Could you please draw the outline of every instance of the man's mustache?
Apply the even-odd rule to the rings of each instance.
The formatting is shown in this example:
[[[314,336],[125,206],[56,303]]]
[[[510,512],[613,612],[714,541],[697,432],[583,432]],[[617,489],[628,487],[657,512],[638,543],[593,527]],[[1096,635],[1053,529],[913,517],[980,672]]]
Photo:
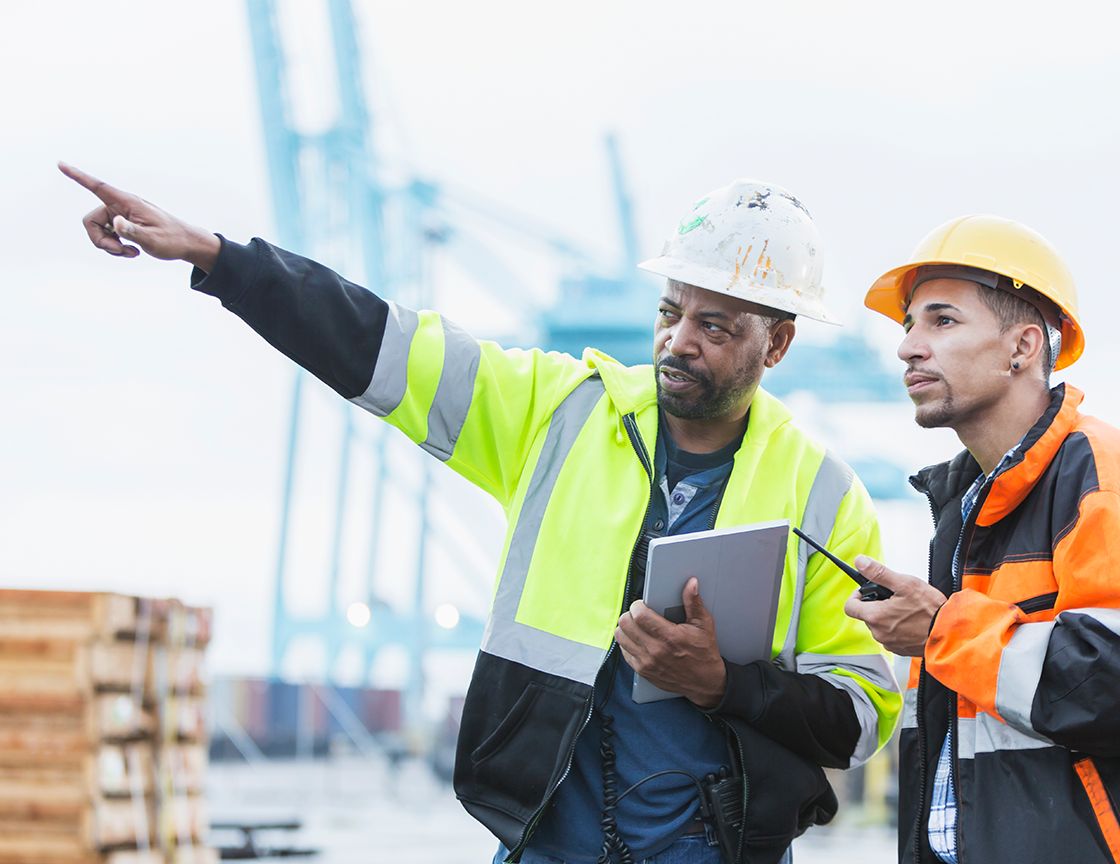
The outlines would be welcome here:
[[[669,355],[658,362],[657,367],[658,371],[668,368],[676,370],[683,373],[703,385],[710,386],[710,380],[708,376],[702,372],[693,368],[686,362],[676,357]]]

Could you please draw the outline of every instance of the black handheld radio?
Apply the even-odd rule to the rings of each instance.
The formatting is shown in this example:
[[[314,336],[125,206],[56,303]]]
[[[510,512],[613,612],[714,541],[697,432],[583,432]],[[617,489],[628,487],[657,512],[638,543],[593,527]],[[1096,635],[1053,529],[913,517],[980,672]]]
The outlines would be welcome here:
[[[835,565],[854,580],[859,586],[861,601],[875,601],[884,600],[892,596],[894,592],[889,588],[870,581],[855,569],[835,556],[822,546],[799,529],[794,527],[793,532],[808,543],[817,551],[824,555]]]

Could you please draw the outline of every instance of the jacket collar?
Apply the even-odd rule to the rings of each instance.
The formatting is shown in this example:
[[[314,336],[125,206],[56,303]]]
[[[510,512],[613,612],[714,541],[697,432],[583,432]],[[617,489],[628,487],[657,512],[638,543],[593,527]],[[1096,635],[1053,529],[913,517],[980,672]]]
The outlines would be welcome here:
[[[1008,465],[996,478],[975,522],[982,527],[994,524],[1009,514],[1020,504],[1048,467],[1076,422],[1078,408],[1084,397],[1082,392],[1071,386],[1061,384],[1051,390],[1051,403],[1044,414],[1028,433],[1020,449]]]
[[[1049,407],[1025,436],[1019,449],[1003,470],[998,473],[988,494],[983,498],[975,522],[982,526],[992,525],[1013,511],[1023,500],[1047,468],[1076,422],[1078,407],[1084,398],[1083,393],[1071,385],[1063,383],[1052,388]],[[930,497],[936,513],[940,513],[947,503],[960,497],[981,472],[980,466],[966,449],[949,461],[925,468],[910,478],[911,486]]]

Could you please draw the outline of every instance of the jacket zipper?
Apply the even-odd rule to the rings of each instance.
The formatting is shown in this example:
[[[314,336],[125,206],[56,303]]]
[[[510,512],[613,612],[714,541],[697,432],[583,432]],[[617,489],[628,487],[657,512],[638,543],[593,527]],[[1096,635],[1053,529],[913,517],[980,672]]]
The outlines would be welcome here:
[[[749,804],[750,788],[749,778],[744,769],[742,773],[743,789],[743,802],[741,817],[742,830],[740,831],[739,844],[736,852],[735,861],[743,861],[743,851],[745,843],[746,827],[746,816]],[[725,492],[730,480],[730,473],[724,480],[720,488],[713,506],[708,526],[708,530],[714,529]],[[735,747],[739,757],[739,767],[745,766],[745,758],[740,737],[732,727],[721,720],[720,723],[735,742]]]
[[[638,456],[650,482],[650,492],[638,537],[632,546],[631,553],[626,572],[623,603],[627,603],[631,588],[631,573],[638,547],[643,539],[654,492],[653,466],[636,425],[634,413],[623,416],[623,423],[633,448]],[[520,842],[510,853],[511,858],[519,857],[524,850],[540,819],[547,810],[553,796],[570,772],[573,760],[576,743],[591,720],[594,708],[594,684],[587,700],[587,710],[579,730],[574,738],[567,754],[564,772],[545,800],[533,815],[523,832]],[[613,642],[600,666],[599,672],[609,661],[611,656],[617,647],[617,642]]]
[[[724,480],[717,494],[717,498],[712,506],[711,514],[708,526],[708,530],[714,530],[717,519],[719,510],[728,484],[730,479],[730,473]]]
[[[920,864],[922,839],[921,835],[922,817],[925,806],[927,775],[927,765],[922,718],[924,711],[924,699],[926,674],[924,658],[920,667],[915,706],[916,728],[918,740],[919,772],[919,805],[913,830],[914,840],[914,864]],[[927,497],[936,532],[938,516],[932,493],[927,489],[923,489]],[[930,539],[927,568],[929,581],[932,585],[933,577],[933,539]]]
[[[962,816],[959,769],[959,726],[958,722],[959,706],[959,694],[954,691],[949,720],[949,727],[951,731],[950,750],[950,765],[952,786],[956,808],[954,830],[957,864],[964,864],[964,859],[961,840],[962,834],[961,828]],[[962,545],[970,526],[975,529],[976,520],[997,477],[1011,466],[1007,466],[1001,471],[995,471],[985,479],[978,491],[968,516],[963,522],[952,564],[953,593],[960,591],[963,584],[963,575],[966,568],[967,550]]]
[[[746,816],[749,804],[750,790],[750,782],[745,770],[742,770],[743,790],[743,804],[741,816],[742,829],[740,830],[739,843],[735,858],[736,862],[742,861],[746,832]],[[720,724],[735,742],[735,747],[738,754],[740,769],[745,765],[745,756],[740,738],[733,728],[721,719],[716,717]],[[729,766],[734,770],[734,766]]]
[[[1032,614],[1039,611],[1053,609],[1056,603],[1058,592],[1053,592],[1046,594],[1037,596],[1023,601],[1016,604],[1024,614]]]

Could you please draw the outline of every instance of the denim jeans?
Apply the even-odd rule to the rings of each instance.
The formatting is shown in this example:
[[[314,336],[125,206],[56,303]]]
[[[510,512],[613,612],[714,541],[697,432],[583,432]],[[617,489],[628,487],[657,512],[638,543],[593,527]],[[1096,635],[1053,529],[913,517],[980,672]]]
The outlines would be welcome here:
[[[686,834],[658,853],[645,859],[637,864],[722,864],[721,853],[717,845],[713,845],[705,834]],[[535,852],[531,848],[525,850],[521,857],[521,864],[569,864],[561,859]],[[509,852],[500,842],[492,864],[502,864]],[[792,849],[787,849],[779,864],[792,864]]]

